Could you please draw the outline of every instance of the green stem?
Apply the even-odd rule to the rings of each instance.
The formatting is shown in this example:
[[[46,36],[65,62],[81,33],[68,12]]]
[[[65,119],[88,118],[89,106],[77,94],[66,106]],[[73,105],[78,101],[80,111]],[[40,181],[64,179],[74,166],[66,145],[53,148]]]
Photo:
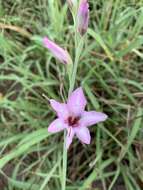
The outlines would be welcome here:
[[[76,48],[76,55],[74,64],[73,69],[73,70],[70,82],[69,94],[71,94],[72,90],[73,91],[76,79],[76,77],[78,66],[79,61],[82,50],[83,50],[84,38],[82,37],[79,42],[78,47],[74,47]]]
[[[64,132],[64,138],[63,153],[63,164],[62,162],[63,166],[62,181],[62,190],[66,190],[66,183],[67,167],[67,156],[66,141],[66,129]],[[74,69],[73,65],[68,65],[67,72],[68,70],[69,80],[69,89],[68,96],[72,90],[73,87],[71,86],[72,82],[71,84],[72,78],[72,74]],[[72,14],[74,22],[74,26],[76,32],[76,25],[75,21],[76,22],[73,12]],[[75,47],[77,43],[77,34],[75,31]]]
[[[75,83],[76,79],[77,70],[78,68],[78,64],[80,57],[83,47],[84,42],[84,38],[81,38],[79,42],[78,47],[76,49],[76,54],[75,61],[73,67],[72,74],[68,76],[70,76],[69,80],[70,82],[69,92],[68,94],[70,95],[74,88]],[[66,141],[66,131],[64,131],[64,139],[63,154],[63,173],[62,186],[62,190],[66,190],[66,181],[67,165],[67,156]],[[76,44],[77,42],[77,36],[76,38]]]
[[[70,95],[74,88],[75,83],[76,79],[77,70],[78,68],[78,64],[80,57],[83,47],[84,41],[84,37],[83,37],[79,39],[79,35],[77,30],[76,21],[76,20],[73,16],[74,20],[75,34],[75,59],[74,64],[71,68],[71,65],[68,69],[69,79],[69,90],[68,95]],[[67,157],[66,140],[66,129],[64,132],[64,137],[63,154],[63,171],[62,186],[62,190],[66,190],[66,182],[67,166]]]
[[[66,142],[66,131],[64,131],[64,139],[63,152],[63,173],[62,186],[62,190],[66,190],[66,181],[67,167],[67,155]]]

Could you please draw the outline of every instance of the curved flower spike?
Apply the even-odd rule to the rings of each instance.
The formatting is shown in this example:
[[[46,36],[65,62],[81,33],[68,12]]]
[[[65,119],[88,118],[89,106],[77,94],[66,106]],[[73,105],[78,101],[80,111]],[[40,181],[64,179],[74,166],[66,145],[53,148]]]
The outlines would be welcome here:
[[[88,0],[80,0],[80,2],[77,15],[77,24],[78,30],[81,35],[84,35],[86,32],[88,27],[89,19],[89,7]]]
[[[62,48],[52,41],[50,40],[46,37],[43,38],[43,43],[45,47],[49,49],[57,59],[59,59],[62,63],[67,64],[73,63],[72,62],[72,60],[68,52]]]
[[[94,111],[85,111],[85,107],[87,102],[82,89],[81,86],[74,91],[72,92],[67,101],[67,104],[63,103],[60,103],[54,100],[50,100],[50,103],[52,107],[56,113],[58,117],[58,118],[51,123],[48,129],[49,132],[54,133],[61,131],[65,129],[67,130],[66,144],[66,148],[70,148],[69,147],[75,135],[81,142],[86,144],[90,144],[91,138],[88,126],[93,125],[106,120],[107,119],[107,115],[103,113]]]

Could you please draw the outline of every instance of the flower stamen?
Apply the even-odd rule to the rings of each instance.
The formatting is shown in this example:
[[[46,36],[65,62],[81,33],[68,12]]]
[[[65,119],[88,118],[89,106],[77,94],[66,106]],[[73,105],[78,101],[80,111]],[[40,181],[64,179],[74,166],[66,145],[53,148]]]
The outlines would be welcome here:
[[[77,127],[78,125],[78,124],[80,117],[78,117],[70,116],[68,119],[68,125],[73,127]]]

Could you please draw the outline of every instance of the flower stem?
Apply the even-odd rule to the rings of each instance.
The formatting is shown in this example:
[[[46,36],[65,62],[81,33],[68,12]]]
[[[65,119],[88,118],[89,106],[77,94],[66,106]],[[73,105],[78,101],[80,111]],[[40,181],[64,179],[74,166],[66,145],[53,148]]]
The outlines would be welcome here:
[[[69,94],[71,94],[72,90],[73,91],[76,79],[77,70],[80,57],[82,50],[83,50],[84,38],[82,37],[79,42],[78,46],[76,48],[76,53],[75,60],[73,68],[73,70],[70,82]]]
[[[64,139],[63,152],[63,172],[62,185],[62,190],[66,190],[66,181],[67,167],[67,155],[66,142],[66,131],[64,131]]]
[[[74,64],[71,71],[71,68],[69,68],[69,90],[68,95],[70,95],[74,88],[75,83],[76,79],[77,70],[78,66],[78,64],[82,50],[83,50],[84,38],[85,37],[79,37],[79,35],[77,29],[76,20],[74,16],[75,15],[73,15],[75,31],[75,59]],[[63,171],[62,186],[62,190],[66,190],[66,183],[67,167],[67,156],[66,139],[66,129],[64,132],[64,137],[63,154]]]

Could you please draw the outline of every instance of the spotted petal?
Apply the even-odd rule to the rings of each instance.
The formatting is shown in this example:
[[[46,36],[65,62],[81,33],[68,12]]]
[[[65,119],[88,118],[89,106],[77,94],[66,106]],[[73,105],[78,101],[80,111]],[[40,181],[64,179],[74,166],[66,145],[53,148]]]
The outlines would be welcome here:
[[[67,106],[68,104],[68,108],[70,111],[72,113],[76,116],[80,116],[84,110],[87,102],[82,89],[80,86],[79,88],[78,88],[74,91],[72,92],[68,99]]]
[[[56,133],[61,131],[68,127],[62,120],[58,119],[55,120],[50,124],[48,128],[48,132],[52,133]]]
[[[84,127],[76,127],[78,128],[74,128],[75,133],[79,140],[84,143],[86,144],[90,144],[91,138],[90,133],[88,128]]]
[[[60,103],[52,99],[50,101],[51,106],[56,112],[58,117],[65,120],[66,119],[68,118],[69,114],[69,112],[66,104],[62,103]]]
[[[93,125],[99,122],[105,121],[107,119],[107,115],[103,113],[94,111],[90,111],[88,112],[84,111],[82,115],[80,120],[80,124],[84,126],[88,126]]]

